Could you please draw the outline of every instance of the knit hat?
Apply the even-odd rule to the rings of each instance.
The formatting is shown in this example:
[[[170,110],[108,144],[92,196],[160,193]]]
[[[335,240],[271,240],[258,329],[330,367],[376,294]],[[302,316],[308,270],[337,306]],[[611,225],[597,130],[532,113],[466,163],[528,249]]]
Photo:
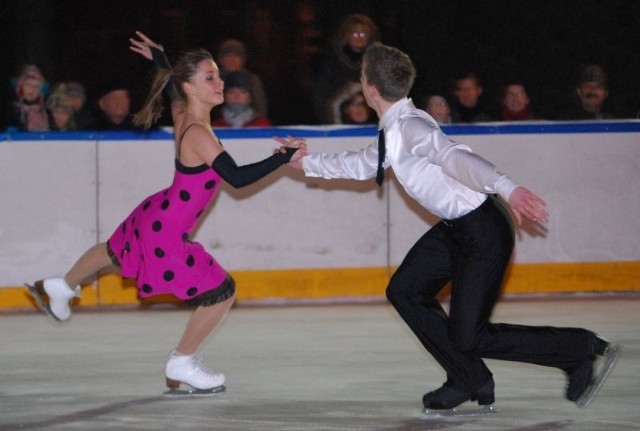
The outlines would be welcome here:
[[[224,80],[224,86],[225,90],[235,88],[239,88],[249,92],[251,91],[251,76],[248,72],[244,71],[235,71],[229,73],[225,75]]]
[[[86,94],[85,89],[83,85],[77,82],[71,81],[63,83],[64,92],[70,97],[76,97],[80,98],[83,102],[86,101]]]
[[[595,64],[591,64],[585,66],[582,70],[580,77],[580,83],[590,82],[594,82],[601,85],[608,86],[608,79],[606,74],[604,70],[601,66]]]
[[[118,79],[112,79],[114,80],[109,80],[101,83],[98,87],[96,94],[96,100],[98,101],[110,93],[118,90],[122,90],[129,91],[128,86]]]
[[[61,108],[69,111],[73,111],[70,105],[69,99],[62,89],[58,89],[51,94],[47,99],[46,104],[47,109],[52,110],[57,108]]]

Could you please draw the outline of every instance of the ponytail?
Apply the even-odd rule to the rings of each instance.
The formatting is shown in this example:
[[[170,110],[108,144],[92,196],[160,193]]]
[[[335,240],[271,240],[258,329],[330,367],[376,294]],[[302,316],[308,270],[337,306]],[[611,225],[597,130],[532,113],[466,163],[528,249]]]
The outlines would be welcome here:
[[[172,75],[172,69],[159,69],[155,76],[154,80],[146,100],[140,111],[133,116],[133,123],[137,126],[142,126],[146,129],[149,129],[161,116],[163,109],[163,99],[162,95],[165,88],[171,79]]]

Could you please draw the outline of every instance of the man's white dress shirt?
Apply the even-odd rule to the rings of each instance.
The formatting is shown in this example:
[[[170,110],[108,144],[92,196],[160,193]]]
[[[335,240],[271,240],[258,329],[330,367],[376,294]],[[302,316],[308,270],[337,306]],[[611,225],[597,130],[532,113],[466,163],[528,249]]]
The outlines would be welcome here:
[[[473,152],[468,146],[454,142],[444,134],[435,120],[425,112],[416,108],[410,98],[404,98],[395,103],[380,119],[379,128],[385,130],[386,148],[385,168],[391,166],[397,178],[409,195],[434,215],[451,220],[463,216],[481,205],[489,194],[497,193],[506,200],[517,185],[512,179],[497,170],[495,166]],[[327,178],[346,178],[364,180],[375,177],[378,163],[377,139],[371,145],[358,151],[349,151],[333,154],[310,153],[303,158],[303,168],[306,176]]]

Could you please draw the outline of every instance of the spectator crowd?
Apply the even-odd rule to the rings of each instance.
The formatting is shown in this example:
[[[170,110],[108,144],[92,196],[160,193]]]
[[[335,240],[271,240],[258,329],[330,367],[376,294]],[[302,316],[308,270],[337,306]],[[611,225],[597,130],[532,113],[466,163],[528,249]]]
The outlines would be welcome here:
[[[573,104],[562,111],[551,114],[541,112],[536,105],[538,100],[524,80],[512,77],[502,83],[499,94],[488,94],[477,71],[470,69],[453,76],[445,91],[427,91],[422,94],[411,94],[417,106],[426,111],[440,124],[470,123],[504,121],[567,120],[599,120],[616,118],[606,109],[609,92],[609,80],[605,68],[598,64],[584,64],[578,74],[579,78],[572,89],[567,89],[573,95]],[[115,130],[140,130],[132,124],[132,107],[131,94],[126,82],[110,81],[107,76],[92,98],[88,97],[83,83],[75,81],[63,81],[50,84],[42,70],[35,64],[22,65],[11,82],[14,99],[11,104],[7,130],[38,132],[48,131]],[[378,26],[371,17],[363,14],[347,14],[340,22],[326,49],[319,54],[318,66],[313,72],[309,88],[308,109],[313,112],[316,124],[376,124],[378,120],[373,110],[368,106],[361,90],[360,71],[363,53],[371,43],[382,40]],[[223,105],[212,111],[212,126],[229,128],[268,127],[274,124],[269,115],[269,100],[265,89],[274,84],[264,80],[246,65],[251,53],[243,41],[233,38],[226,38],[218,45],[214,54],[225,84]]]

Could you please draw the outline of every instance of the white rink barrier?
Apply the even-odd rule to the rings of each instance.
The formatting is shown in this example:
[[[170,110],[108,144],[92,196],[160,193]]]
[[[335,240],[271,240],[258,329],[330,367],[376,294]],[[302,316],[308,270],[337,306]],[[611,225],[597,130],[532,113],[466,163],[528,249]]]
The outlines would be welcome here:
[[[106,240],[118,224],[144,197],[170,184],[174,168],[174,154],[171,130],[146,133],[64,133],[0,135],[0,192],[2,207],[0,214],[0,308],[23,303],[11,295],[25,281],[64,273],[82,252],[97,242]],[[549,222],[540,226],[526,224],[518,233],[514,265],[544,265],[535,271],[547,273],[555,265],[586,265],[597,264],[604,291],[612,280],[604,270],[637,273],[640,257],[640,121],[592,123],[499,123],[444,127],[452,139],[468,145],[519,182],[542,196],[548,204]],[[325,180],[305,177],[298,171],[282,167],[275,174],[239,191],[225,185],[195,236],[232,273],[254,273],[256,280],[272,271],[308,277],[334,270],[384,269],[386,274],[400,263],[407,250],[437,219],[408,200],[389,170],[383,190],[372,181]],[[330,126],[217,131],[224,145],[240,165],[268,157],[277,145],[270,137],[291,135],[307,137],[310,152],[332,152],[361,148],[375,140],[376,127],[348,128]],[[639,290],[637,274],[622,290]],[[268,286],[268,297],[278,297],[278,292]]]

